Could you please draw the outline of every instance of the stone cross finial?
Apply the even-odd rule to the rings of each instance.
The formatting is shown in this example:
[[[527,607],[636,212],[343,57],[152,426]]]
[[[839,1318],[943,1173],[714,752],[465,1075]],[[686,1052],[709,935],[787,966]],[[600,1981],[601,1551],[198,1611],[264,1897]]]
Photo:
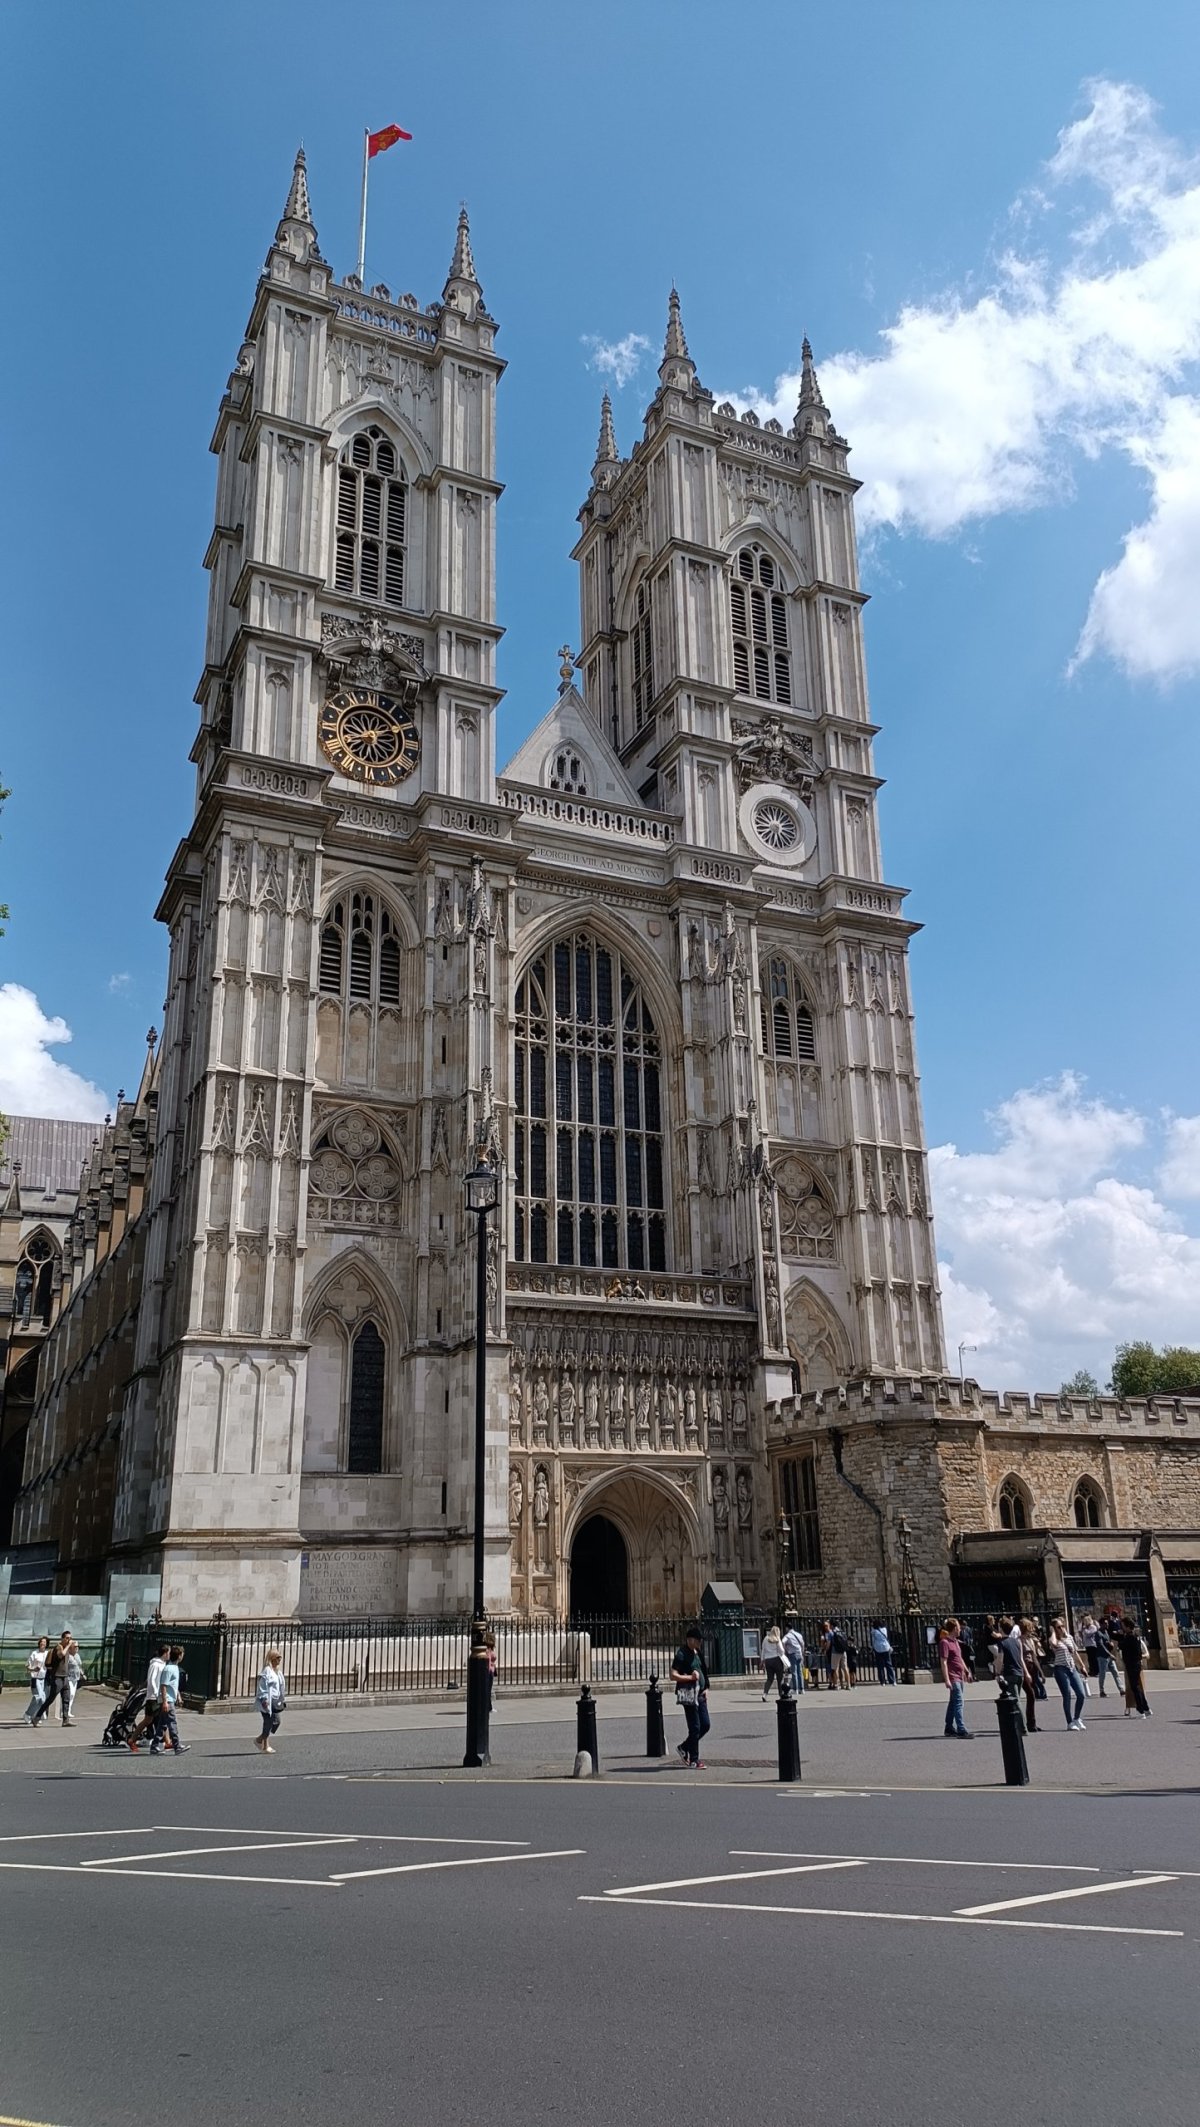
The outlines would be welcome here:
[[[573,684],[574,672],[574,660],[572,651],[569,645],[564,644],[559,650],[560,664],[560,676],[561,688],[563,692]]]

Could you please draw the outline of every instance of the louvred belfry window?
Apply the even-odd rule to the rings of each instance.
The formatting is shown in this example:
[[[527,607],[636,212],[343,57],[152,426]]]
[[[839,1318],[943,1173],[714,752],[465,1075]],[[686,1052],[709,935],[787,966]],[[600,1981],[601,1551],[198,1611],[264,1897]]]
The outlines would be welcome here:
[[[408,489],[392,443],[377,426],[357,432],[343,452],[338,466],[335,545],[335,584],[338,591],[398,608],[405,606],[405,562]]]
[[[392,917],[372,894],[356,891],[332,904],[321,928],[317,982],[321,992],[384,1005],[400,1004],[400,947]]]
[[[648,719],[655,691],[654,681],[651,594],[649,583],[644,581],[638,588],[635,601],[633,624],[630,633],[631,674],[634,730],[639,730]]]
[[[778,572],[773,558],[756,545],[741,549],[735,559],[730,599],[735,688],[737,693],[788,707],[793,699],[786,601],[778,584]]]
[[[817,1058],[815,1025],[813,1015],[789,962],[782,958],[771,958],[762,969],[761,1010],[762,1051],[765,1057],[775,1061],[815,1062]]]
[[[561,940],[529,964],[517,988],[514,1047],[514,1251],[517,1261],[618,1269],[665,1270],[667,1262],[667,1187],[660,1041],[640,986],[616,951],[584,932]]]

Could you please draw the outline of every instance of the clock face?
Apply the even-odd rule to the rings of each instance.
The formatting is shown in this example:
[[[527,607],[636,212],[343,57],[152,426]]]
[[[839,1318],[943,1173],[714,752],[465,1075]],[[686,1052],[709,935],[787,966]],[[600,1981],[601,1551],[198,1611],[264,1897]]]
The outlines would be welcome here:
[[[323,751],[336,770],[346,776],[376,786],[394,786],[408,777],[417,765],[420,747],[419,731],[410,713],[390,695],[367,687],[345,687],[329,695],[320,713],[319,738]]]

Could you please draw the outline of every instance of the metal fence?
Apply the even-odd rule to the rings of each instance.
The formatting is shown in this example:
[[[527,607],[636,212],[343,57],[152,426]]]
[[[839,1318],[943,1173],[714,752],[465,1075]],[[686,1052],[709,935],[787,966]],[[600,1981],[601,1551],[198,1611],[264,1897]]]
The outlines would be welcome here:
[[[219,1618],[208,1624],[123,1624],[106,1644],[102,1674],[111,1682],[138,1682],[158,1645],[167,1639],[182,1646],[186,1695],[198,1699],[251,1698],[269,1649],[279,1650],[290,1698],[463,1690],[470,1643],[470,1620],[460,1617],[430,1618],[243,1621]],[[691,1618],[567,1617],[501,1615],[488,1620],[494,1640],[499,1689],[583,1683],[644,1685],[650,1673],[665,1681]],[[880,1681],[871,1630],[881,1624],[889,1635],[897,1675],[910,1664],[919,1672],[933,1663],[925,1619],[894,1613],[842,1611],[834,1619],[851,1649],[851,1673],[860,1685]],[[735,1608],[701,1621],[705,1663],[713,1676],[741,1675],[757,1666],[756,1653],[771,1616],[767,1611]],[[819,1686],[827,1677],[819,1647],[826,1619],[815,1612],[796,1619],[805,1640],[810,1679]]]

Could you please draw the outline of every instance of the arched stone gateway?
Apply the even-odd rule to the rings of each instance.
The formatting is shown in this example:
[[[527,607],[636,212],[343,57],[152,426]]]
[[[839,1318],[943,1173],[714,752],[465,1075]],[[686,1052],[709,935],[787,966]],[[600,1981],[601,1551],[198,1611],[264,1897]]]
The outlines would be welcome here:
[[[592,1485],[578,1502],[567,1535],[571,1613],[581,1616],[622,1614],[610,1607],[624,1567],[625,1615],[645,1617],[678,1616],[694,1609],[699,1599],[698,1536],[694,1512],[677,1489],[640,1474],[628,1473]],[[591,1608],[591,1599],[602,1593],[609,1599]]]

